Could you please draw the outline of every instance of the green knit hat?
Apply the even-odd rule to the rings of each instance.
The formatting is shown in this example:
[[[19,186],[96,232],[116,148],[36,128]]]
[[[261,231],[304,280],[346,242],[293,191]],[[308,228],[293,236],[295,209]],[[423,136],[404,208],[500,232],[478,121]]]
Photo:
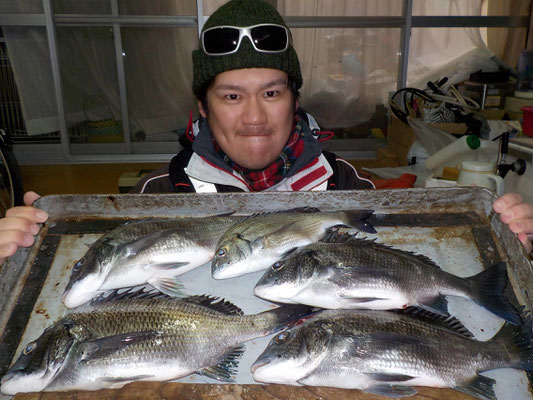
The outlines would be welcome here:
[[[294,81],[297,90],[302,86],[302,77],[298,57],[291,44],[286,51],[279,53],[265,53],[257,52],[253,47],[248,38],[243,39],[237,52],[229,55],[209,56],[204,52],[200,44],[199,49],[192,51],[194,76],[193,81],[193,92],[198,97],[218,74],[230,70],[249,68],[269,68],[281,70],[287,73],[290,80]],[[272,23],[287,26],[281,16],[274,7],[262,0],[231,0],[212,14],[205,23],[203,30],[214,27],[225,25],[243,27],[266,23]]]

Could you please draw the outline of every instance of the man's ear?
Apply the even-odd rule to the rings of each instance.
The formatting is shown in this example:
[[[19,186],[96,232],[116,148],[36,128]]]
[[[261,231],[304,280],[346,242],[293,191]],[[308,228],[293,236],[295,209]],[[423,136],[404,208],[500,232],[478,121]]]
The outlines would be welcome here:
[[[200,114],[203,118],[207,118],[207,114],[205,110],[201,101],[199,99],[198,102],[198,107]]]

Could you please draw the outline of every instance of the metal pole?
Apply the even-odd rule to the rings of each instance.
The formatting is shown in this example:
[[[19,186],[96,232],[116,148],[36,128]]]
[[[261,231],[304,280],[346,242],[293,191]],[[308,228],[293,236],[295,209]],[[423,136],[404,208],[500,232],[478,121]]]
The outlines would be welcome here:
[[[198,37],[200,37],[203,26],[205,22],[203,8],[203,0],[196,0],[197,8],[197,23],[198,33]]]
[[[54,87],[58,115],[61,146],[63,155],[65,161],[69,161],[71,158],[69,147],[69,139],[65,111],[59,62],[57,51],[56,33],[53,18],[53,11],[51,3],[51,0],[43,0],[47,38],[49,49]]]
[[[124,138],[124,143],[127,153],[131,153],[131,141],[127,95],[126,83],[124,69],[124,54],[122,45],[120,24],[117,22],[113,22],[113,32],[115,51],[117,74],[119,90],[122,125]],[[118,5],[117,0],[111,0],[112,16],[118,16],[119,14]]]
[[[404,23],[401,30],[400,47],[401,45],[398,73],[397,89],[401,88],[406,87],[407,83],[407,75],[408,67],[409,51],[412,23],[412,12],[413,0],[403,0],[403,8],[402,15],[404,19]]]

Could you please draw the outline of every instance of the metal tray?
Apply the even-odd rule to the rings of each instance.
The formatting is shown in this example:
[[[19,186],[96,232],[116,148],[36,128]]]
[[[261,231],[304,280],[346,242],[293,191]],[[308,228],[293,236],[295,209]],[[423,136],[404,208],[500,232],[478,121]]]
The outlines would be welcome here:
[[[531,311],[533,307],[533,271],[524,249],[517,239],[492,211],[493,193],[484,188],[436,188],[369,191],[203,194],[121,195],[68,195],[44,196],[35,205],[47,211],[50,217],[38,236],[34,247],[19,250],[0,271],[0,290],[7,294],[0,301],[0,376],[4,374],[24,344],[38,337],[45,328],[69,311],[61,304],[60,297],[69,278],[71,266],[83,255],[90,244],[105,232],[130,219],[195,217],[231,212],[244,215],[258,212],[284,210],[305,206],[313,206],[325,211],[345,209],[375,209],[371,220],[378,233],[369,237],[390,245],[429,256],[445,270],[461,276],[470,276],[499,261],[507,261],[510,284],[507,293],[514,303]],[[208,294],[223,297],[242,308],[245,313],[257,313],[273,306],[269,303],[253,296],[252,288],[262,275],[262,271],[229,280],[216,281],[211,278],[209,265],[205,265],[180,276],[188,294]],[[502,320],[473,303],[464,299],[449,298],[450,312],[456,316],[481,340],[488,340],[502,326]],[[496,392],[499,399],[532,399],[529,378],[524,372],[502,369],[484,374],[497,379]],[[271,337],[266,337],[247,343],[245,353],[239,364],[236,384],[252,387],[255,382],[249,371],[250,365],[263,350]],[[175,385],[194,383],[208,391],[218,383],[208,378],[193,375],[176,381]],[[327,393],[342,393],[342,398],[350,398],[349,393],[357,393],[357,399],[375,398],[360,392],[335,389]],[[425,393],[446,393],[443,389],[423,389]],[[300,389],[287,387],[288,392]],[[325,399],[334,397],[322,394]]]

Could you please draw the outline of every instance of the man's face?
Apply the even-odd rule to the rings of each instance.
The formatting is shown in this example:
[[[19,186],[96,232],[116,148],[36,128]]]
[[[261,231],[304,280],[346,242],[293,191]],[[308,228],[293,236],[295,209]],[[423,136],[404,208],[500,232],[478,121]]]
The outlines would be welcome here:
[[[280,70],[260,68],[227,71],[218,75],[207,90],[208,114],[199,101],[199,109],[202,116],[208,120],[211,131],[215,139],[225,153],[235,162],[241,166],[250,169],[261,169],[267,167],[279,156],[285,145],[291,132],[293,123],[295,104],[292,94],[288,86],[288,78],[286,73]]]

